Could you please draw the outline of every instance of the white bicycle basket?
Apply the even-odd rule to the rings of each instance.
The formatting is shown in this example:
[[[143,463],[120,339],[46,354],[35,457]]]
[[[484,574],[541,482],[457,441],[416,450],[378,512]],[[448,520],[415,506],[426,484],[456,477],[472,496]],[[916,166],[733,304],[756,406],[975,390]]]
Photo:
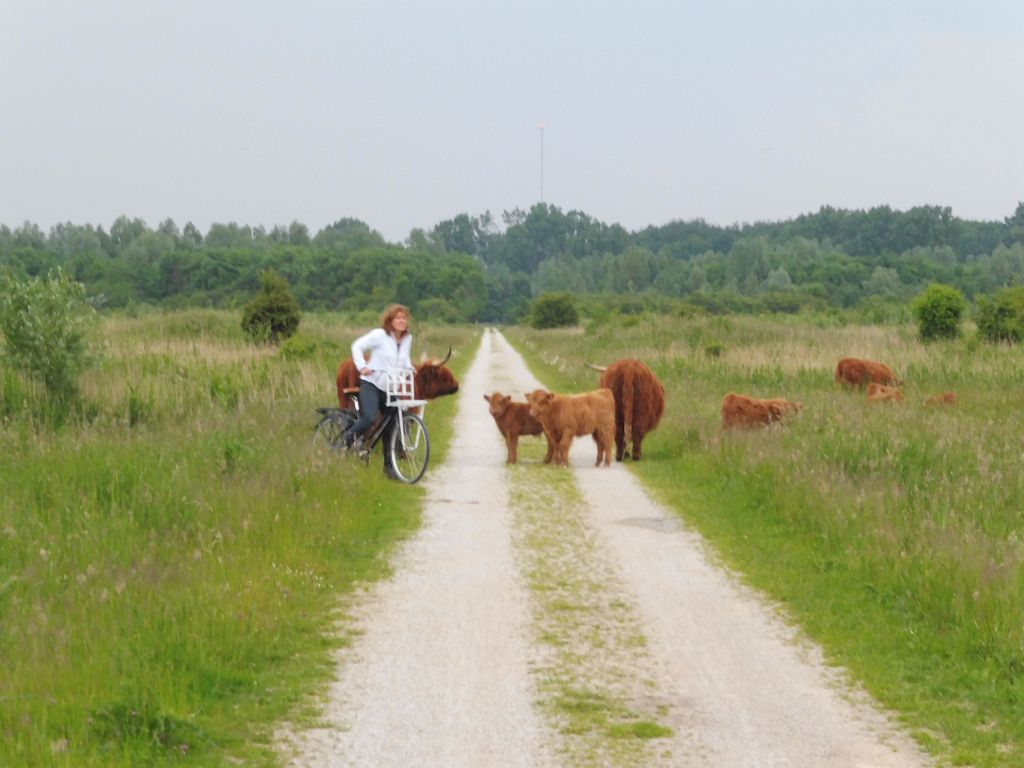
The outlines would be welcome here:
[[[410,408],[424,406],[427,400],[417,400],[415,397],[414,370],[393,370],[387,372],[386,389],[386,403],[388,407]]]

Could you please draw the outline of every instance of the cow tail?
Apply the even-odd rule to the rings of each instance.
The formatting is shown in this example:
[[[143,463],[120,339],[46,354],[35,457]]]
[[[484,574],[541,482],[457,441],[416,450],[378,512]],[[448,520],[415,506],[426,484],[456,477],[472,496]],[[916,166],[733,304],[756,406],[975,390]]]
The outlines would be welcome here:
[[[623,377],[622,386],[622,410],[624,441],[622,445],[629,447],[632,443],[632,433],[634,414],[634,399],[638,381],[636,376],[631,372]]]

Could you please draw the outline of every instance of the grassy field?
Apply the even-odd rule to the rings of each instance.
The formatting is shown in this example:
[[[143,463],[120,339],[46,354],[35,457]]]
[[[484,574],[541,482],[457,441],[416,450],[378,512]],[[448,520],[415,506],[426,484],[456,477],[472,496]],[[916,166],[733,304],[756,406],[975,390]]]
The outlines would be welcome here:
[[[31,416],[39,401],[31,386],[10,371],[0,371],[0,690],[0,765],[134,766],[178,763],[276,765],[272,729],[283,720],[302,720],[329,677],[330,650],[345,639],[322,634],[342,615],[338,595],[385,574],[388,550],[418,526],[423,489],[385,481],[377,461],[371,468],[311,449],[314,406],[335,404],[334,372],[352,338],[376,324],[373,317],[305,316],[299,338],[282,349],[252,345],[242,336],[235,313],[191,311],[104,320],[106,351],[102,365],[84,378],[84,406],[55,432]],[[471,360],[477,340],[472,328],[415,326],[416,354],[444,355],[450,342],[457,350],[451,364],[459,374]],[[435,463],[443,458],[457,398],[445,398],[427,409]]]
[[[924,346],[916,340],[913,327],[844,327],[826,319],[687,318],[631,316],[568,330],[507,330],[541,379],[564,392],[596,387],[598,375],[582,364],[636,356],[654,368],[666,385],[669,403],[661,426],[644,443],[644,461],[631,466],[654,493],[711,541],[723,560],[774,599],[822,645],[831,661],[845,665],[880,701],[897,712],[920,742],[945,762],[958,765],[1007,766],[1024,764],[1024,426],[1024,355],[1021,350],[962,341]],[[729,391],[761,397],[785,397],[803,402],[804,410],[780,429],[722,434],[720,427],[720,400]],[[905,382],[906,403],[870,405],[862,393],[842,390],[832,381],[835,363],[846,354],[889,362]],[[956,407],[926,408],[925,397],[949,390],[958,394]]]

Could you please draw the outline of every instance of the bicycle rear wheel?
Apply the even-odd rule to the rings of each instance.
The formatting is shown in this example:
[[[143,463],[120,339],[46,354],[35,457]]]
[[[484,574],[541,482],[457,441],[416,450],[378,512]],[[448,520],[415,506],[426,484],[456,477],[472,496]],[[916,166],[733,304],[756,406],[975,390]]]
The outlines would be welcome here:
[[[344,441],[345,433],[354,421],[351,412],[339,409],[335,409],[330,412],[325,413],[314,429],[313,441],[315,446],[328,448],[334,451],[339,451],[345,448]]]
[[[398,479],[407,483],[415,483],[422,477],[428,467],[430,452],[429,439],[425,424],[419,416],[411,413],[402,413],[401,418],[404,425],[405,439],[403,444],[402,431],[397,423],[392,429],[386,450],[389,452],[392,467]]]

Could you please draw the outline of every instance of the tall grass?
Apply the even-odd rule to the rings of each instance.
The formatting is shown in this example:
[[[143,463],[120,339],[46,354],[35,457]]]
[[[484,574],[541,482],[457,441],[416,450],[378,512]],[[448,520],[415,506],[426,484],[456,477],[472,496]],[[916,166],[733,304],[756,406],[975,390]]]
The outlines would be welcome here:
[[[1024,493],[1024,421],[1024,356],[1019,348],[992,347],[971,341],[921,345],[910,327],[839,327],[827,319],[701,318],[640,317],[589,326],[585,331],[510,331],[547,382],[567,390],[592,388],[597,377],[582,364],[636,356],[651,365],[667,385],[668,405],[662,425],[645,442],[644,461],[634,465],[637,473],[715,545],[722,557],[787,607],[835,661],[845,664],[882,701],[900,712],[922,742],[953,763],[994,766],[1024,764]],[[781,428],[737,434],[721,433],[720,400],[729,391],[764,397],[781,396],[804,402],[804,410]],[[832,380],[836,361],[847,354],[890,362],[904,382],[905,404],[870,405],[861,392],[841,390]],[[922,404],[928,394],[956,390],[958,405],[930,410]]]
[[[304,321],[302,340],[281,349],[251,345],[241,334],[236,316],[228,313],[191,311],[105,320],[106,355],[103,365],[83,381],[84,400],[76,418],[56,432],[39,424],[30,405],[36,394],[11,370],[0,378],[6,408],[0,430],[0,715],[0,765],[158,765],[183,759],[199,765],[277,764],[270,735],[282,718],[301,718],[330,674],[330,649],[343,640],[327,633],[339,617],[339,596],[386,573],[389,548],[418,525],[423,489],[385,482],[382,473],[312,450],[313,406],[335,402],[334,372],[351,339],[366,329],[327,314]],[[439,457],[443,455],[454,397],[428,414]],[[424,337],[471,347],[472,329],[421,329],[418,349]],[[452,359],[457,370],[469,360],[466,354]]]

